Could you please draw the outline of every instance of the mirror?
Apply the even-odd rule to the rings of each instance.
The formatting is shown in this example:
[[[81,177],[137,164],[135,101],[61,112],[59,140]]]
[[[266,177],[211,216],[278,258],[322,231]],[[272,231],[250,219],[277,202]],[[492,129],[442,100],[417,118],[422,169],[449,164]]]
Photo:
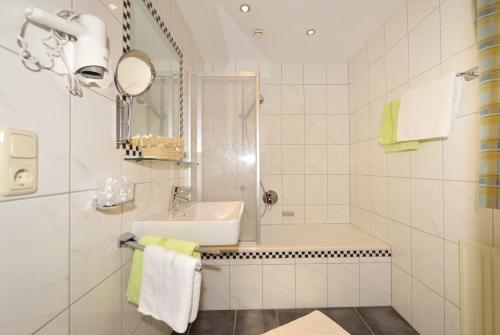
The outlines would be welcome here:
[[[132,97],[136,97],[147,92],[153,83],[155,78],[155,71],[154,66],[147,54],[139,50],[132,50],[123,54],[119,60],[115,73],[115,83],[120,93]]]
[[[125,49],[131,51],[123,55],[116,73],[116,79],[119,84],[119,90],[130,96],[134,96],[130,118],[130,137],[138,135],[156,135],[174,137],[183,137],[183,112],[182,97],[183,93],[182,78],[183,65],[182,53],[162,19],[160,13],[149,0],[131,0],[124,2],[124,39],[126,44]]]

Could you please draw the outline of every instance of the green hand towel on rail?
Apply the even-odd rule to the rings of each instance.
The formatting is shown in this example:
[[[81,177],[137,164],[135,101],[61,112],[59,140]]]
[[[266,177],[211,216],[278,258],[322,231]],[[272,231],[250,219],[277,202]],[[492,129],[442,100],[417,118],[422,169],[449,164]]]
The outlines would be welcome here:
[[[400,100],[396,99],[386,104],[382,112],[381,119],[381,123],[379,143],[383,145],[386,152],[394,152],[401,151],[414,150],[418,149],[419,143],[418,141],[397,142],[397,128],[400,105]]]
[[[201,254],[195,250],[199,246],[194,242],[171,239],[155,236],[144,236],[138,241],[142,246],[153,245],[158,245],[170,250],[172,250],[183,254],[197,258],[201,258]],[[143,251],[135,250],[127,288],[127,302],[138,305],[139,303],[142,280],[143,258]]]

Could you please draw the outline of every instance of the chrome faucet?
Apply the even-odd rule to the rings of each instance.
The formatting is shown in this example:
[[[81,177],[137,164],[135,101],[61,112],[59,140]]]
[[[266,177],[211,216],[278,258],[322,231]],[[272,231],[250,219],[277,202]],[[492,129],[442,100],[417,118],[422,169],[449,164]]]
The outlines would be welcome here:
[[[173,185],[171,189],[170,195],[169,210],[170,215],[174,214],[174,213],[177,209],[179,201],[183,201],[189,205],[191,202],[191,188],[189,187],[181,186],[177,186]]]

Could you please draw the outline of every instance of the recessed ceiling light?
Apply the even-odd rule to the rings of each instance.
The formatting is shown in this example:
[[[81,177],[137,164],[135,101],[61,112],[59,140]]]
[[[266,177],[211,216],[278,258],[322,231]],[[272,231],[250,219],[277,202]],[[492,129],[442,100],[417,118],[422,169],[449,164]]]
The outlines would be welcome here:
[[[256,29],[252,31],[252,35],[256,38],[260,38],[263,37],[264,33],[265,32],[261,29]]]
[[[314,29],[309,29],[306,31],[306,35],[309,36],[314,36],[316,34],[316,30]]]
[[[109,9],[111,10],[115,10],[119,7],[117,5],[113,3],[109,3],[108,6]]]
[[[244,13],[248,13],[251,9],[251,7],[247,4],[244,4],[240,5],[240,11]]]

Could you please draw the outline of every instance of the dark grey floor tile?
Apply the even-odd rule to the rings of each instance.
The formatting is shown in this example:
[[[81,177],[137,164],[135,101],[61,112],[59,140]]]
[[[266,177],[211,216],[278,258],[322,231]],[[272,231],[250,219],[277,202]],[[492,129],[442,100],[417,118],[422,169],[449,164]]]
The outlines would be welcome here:
[[[320,311],[329,317],[342,327],[348,332],[352,335],[371,335],[370,331],[366,325],[356,312],[354,308],[328,308],[324,309],[320,309]]]
[[[277,310],[278,316],[279,325],[283,325],[290,322],[295,320],[310,313],[314,311],[316,309],[283,309],[281,310]]]
[[[233,335],[235,316],[235,311],[203,311],[198,314],[197,320],[193,323],[189,332],[189,335],[207,335],[211,334],[224,335]]]
[[[278,327],[278,322],[275,310],[240,310],[242,311],[237,311],[235,333],[235,335],[259,335],[272,329]]]
[[[362,308],[357,308],[363,319],[364,319],[375,335],[419,335],[392,307],[364,307]]]

